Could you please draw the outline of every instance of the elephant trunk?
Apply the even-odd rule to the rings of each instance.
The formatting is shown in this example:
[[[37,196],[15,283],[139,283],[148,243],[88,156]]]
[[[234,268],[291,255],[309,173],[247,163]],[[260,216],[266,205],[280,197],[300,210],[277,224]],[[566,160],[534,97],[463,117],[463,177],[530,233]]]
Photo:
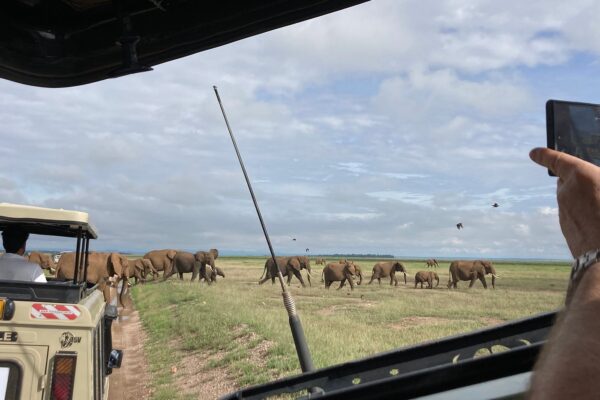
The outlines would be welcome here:
[[[211,272],[210,279],[212,281],[216,281],[217,273],[217,269],[214,262],[214,259],[211,259],[210,264],[211,268]]]
[[[262,280],[265,275],[266,275],[268,266],[267,267],[267,263],[265,263],[265,266],[263,272],[260,277],[259,280],[259,281]]]
[[[497,276],[496,273],[495,269],[492,266],[492,288],[495,289],[495,281]]]
[[[128,288],[129,284],[128,278],[126,274],[119,278],[121,279],[117,279],[116,287],[118,288],[119,283],[121,283],[121,288],[120,292],[118,296],[119,303],[124,307],[122,308],[126,308],[126,307],[123,301],[123,295],[127,288]]]
[[[407,283],[407,276],[406,272],[402,273],[404,274],[404,279],[406,285]]]
[[[305,267],[307,271],[307,279],[310,287],[311,285],[312,287],[311,278],[311,270],[310,261],[307,261],[306,263],[306,267]]]
[[[439,285],[439,280],[440,282],[439,276],[436,275],[435,278],[437,282],[436,285],[437,288]]]
[[[359,283],[358,281],[357,285],[361,285],[363,279],[362,272],[360,271],[358,271]]]

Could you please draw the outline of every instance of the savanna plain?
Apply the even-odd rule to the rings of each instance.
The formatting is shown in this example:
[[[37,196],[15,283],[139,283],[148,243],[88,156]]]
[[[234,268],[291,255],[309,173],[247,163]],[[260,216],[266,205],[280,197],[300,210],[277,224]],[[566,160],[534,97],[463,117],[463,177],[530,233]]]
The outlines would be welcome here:
[[[216,264],[225,271],[226,277],[209,286],[205,283],[190,282],[191,274],[184,275],[183,282],[174,276],[162,283],[161,279],[132,287],[132,297],[146,333],[145,351],[151,375],[150,390],[152,399],[180,399],[215,398],[241,387],[261,383],[300,372],[279,284],[257,284],[265,263],[265,257],[220,257]],[[348,285],[337,291],[338,282],[326,290],[320,278],[322,267],[312,262],[312,286],[303,289],[294,277],[291,288],[315,365],[320,368],[398,348],[495,325],[559,308],[563,300],[570,268],[566,263],[518,262],[494,262],[499,277],[495,290],[491,290],[491,275],[487,276],[488,290],[477,281],[472,289],[468,289],[469,282],[459,282],[457,291],[447,289],[449,262],[439,262],[440,285],[432,289],[414,289],[414,274],[420,270],[427,270],[424,261],[403,261],[409,272],[406,286],[400,273],[400,286],[390,286],[388,278],[367,286],[375,260],[359,259],[354,261],[361,266],[365,278],[362,284],[351,291]]]

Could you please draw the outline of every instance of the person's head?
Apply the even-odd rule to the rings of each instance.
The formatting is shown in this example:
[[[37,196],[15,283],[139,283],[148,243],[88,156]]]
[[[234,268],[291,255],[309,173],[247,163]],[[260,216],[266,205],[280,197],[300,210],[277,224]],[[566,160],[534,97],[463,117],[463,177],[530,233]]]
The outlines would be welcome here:
[[[11,226],[13,227],[8,227],[2,232],[3,246],[7,253],[19,253],[21,249],[24,254],[27,239],[30,236],[28,232],[17,226]]]

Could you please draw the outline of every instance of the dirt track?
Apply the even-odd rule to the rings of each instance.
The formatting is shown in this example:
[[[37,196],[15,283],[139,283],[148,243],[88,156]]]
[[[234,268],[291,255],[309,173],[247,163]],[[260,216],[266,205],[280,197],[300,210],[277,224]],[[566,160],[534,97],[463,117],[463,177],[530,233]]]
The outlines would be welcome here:
[[[149,381],[148,365],[143,350],[143,346],[145,338],[138,312],[133,309],[133,305],[128,296],[125,300],[126,308],[119,308],[119,318],[113,322],[112,334],[113,336],[113,348],[124,350],[124,356],[121,368],[113,370],[110,380],[109,400],[142,400],[150,398],[150,392],[146,385]]]

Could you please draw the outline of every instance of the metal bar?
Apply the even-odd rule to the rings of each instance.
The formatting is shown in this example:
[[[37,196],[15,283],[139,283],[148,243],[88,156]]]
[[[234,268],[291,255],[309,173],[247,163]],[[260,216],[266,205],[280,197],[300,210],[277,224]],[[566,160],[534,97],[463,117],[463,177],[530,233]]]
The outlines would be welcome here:
[[[89,244],[90,238],[87,234],[84,243],[85,251],[83,256],[84,258],[84,263],[83,261],[84,269],[83,276],[85,281],[87,281],[88,262],[89,248]]]
[[[77,232],[77,238],[76,253],[74,269],[74,275],[73,282],[74,284],[79,283],[79,262],[81,247],[82,232],[82,228],[80,226]]]
[[[297,313],[294,300],[284,284],[283,278],[263,219],[254,193],[239,150],[223,106],[216,86],[213,86],[214,91],[220,107],[231,139],[251,196],[273,261],[276,267],[279,281],[282,289],[282,294],[285,307],[288,313],[290,326],[301,368],[303,372],[313,371],[315,369],[312,360],[300,319]]]

